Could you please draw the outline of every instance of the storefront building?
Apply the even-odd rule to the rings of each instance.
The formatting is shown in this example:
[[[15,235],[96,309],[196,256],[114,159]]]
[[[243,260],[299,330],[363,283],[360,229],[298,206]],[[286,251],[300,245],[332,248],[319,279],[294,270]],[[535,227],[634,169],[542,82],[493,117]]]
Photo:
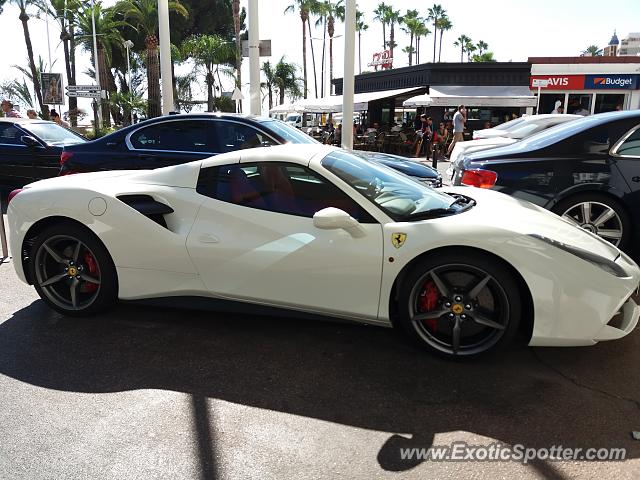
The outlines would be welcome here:
[[[535,96],[540,90],[539,113],[553,113],[558,106],[562,106],[564,113],[588,115],[618,110],[640,109],[640,58],[628,57],[601,57],[563,57],[529,58],[531,65],[531,74],[529,84],[531,91]]]

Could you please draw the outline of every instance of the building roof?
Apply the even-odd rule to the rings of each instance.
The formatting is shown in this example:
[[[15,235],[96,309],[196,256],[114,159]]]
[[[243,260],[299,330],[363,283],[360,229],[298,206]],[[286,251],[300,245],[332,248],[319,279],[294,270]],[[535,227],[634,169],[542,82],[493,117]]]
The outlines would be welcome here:
[[[611,46],[617,46],[621,43],[620,42],[614,29],[614,33],[608,45]]]

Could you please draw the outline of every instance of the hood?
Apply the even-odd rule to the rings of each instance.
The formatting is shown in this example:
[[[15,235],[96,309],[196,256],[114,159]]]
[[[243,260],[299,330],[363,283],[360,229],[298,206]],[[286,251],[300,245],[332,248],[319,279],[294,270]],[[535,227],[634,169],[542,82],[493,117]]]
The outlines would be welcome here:
[[[378,153],[354,152],[353,153],[368,161],[373,161],[394,169],[412,177],[425,178],[437,178],[439,174],[436,170],[431,167],[414,160],[409,160],[403,157],[393,155]]]
[[[473,198],[477,205],[460,215],[466,216],[468,221],[482,225],[490,225],[496,228],[523,235],[535,234],[574,247],[596,254],[609,260],[613,261],[620,255],[620,251],[610,243],[572,224],[551,212],[531,203],[491,190],[468,187],[448,187],[442,189],[443,193],[457,193]]]

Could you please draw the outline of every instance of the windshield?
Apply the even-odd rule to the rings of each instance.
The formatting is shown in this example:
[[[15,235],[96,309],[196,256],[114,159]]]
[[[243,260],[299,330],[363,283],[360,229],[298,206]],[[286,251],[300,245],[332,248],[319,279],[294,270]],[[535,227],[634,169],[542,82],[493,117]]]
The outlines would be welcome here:
[[[53,145],[72,145],[86,142],[86,139],[73,132],[54,123],[29,123],[22,125],[23,127],[48,144]]]
[[[524,117],[520,117],[504,123],[497,126],[492,129],[494,130],[508,130],[523,122],[525,119]]]
[[[409,177],[385,166],[367,161],[345,151],[337,150],[326,156],[321,163],[323,167],[347,183],[359,193],[376,205],[396,221],[419,219],[420,217],[435,216],[429,214],[450,214],[457,213],[458,209],[454,207],[457,199],[414,181]]]
[[[291,115],[286,118],[286,122],[292,122],[294,123],[299,121],[300,120],[300,116],[298,115]]]
[[[262,122],[262,125],[281,137],[288,143],[299,144],[314,144],[318,142],[308,135],[297,129],[279,120],[270,120]]]

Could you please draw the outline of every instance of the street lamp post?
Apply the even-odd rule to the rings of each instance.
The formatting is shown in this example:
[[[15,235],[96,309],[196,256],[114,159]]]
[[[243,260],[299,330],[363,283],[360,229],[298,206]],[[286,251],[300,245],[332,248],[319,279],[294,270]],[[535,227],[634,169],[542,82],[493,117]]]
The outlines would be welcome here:
[[[258,1],[259,0],[249,0],[249,9],[248,13],[249,33],[248,43],[249,51],[250,77],[250,113],[253,115],[261,115],[260,84],[259,44]]]
[[[123,41],[123,46],[126,48],[127,62],[128,81],[129,91],[132,101],[133,99],[133,93],[131,81],[130,53],[130,49],[134,46],[133,42],[129,40]],[[133,108],[130,108],[130,121],[133,125]]]
[[[342,135],[341,144],[344,149],[353,149],[353,126],[354,104],[354,86],[355,80],[354,76],[355,50],[356,18],[356,0],[347,0],[345,8],[345,45],[344,64],[343,87],[343,108]]]
[[[92,36],[93,38],[94,62],[94,68],[96,85],[98,86],[98,90],[101,94],[102,90],[100,84],[100,74],[98,56],[95,21],[95,5],[94,0],[91,1]],[[101,127],[101,114],[100,110],[101,102],[101,96],[94,100],[94,127],[96,138]]]
[[[169,114],[174,108],[173,87],[172,78],[170,42],[169,15],[168,0],[158,0],[158,16],[159,24],[160,56],[162,87],[162,111],[163,115]]]

